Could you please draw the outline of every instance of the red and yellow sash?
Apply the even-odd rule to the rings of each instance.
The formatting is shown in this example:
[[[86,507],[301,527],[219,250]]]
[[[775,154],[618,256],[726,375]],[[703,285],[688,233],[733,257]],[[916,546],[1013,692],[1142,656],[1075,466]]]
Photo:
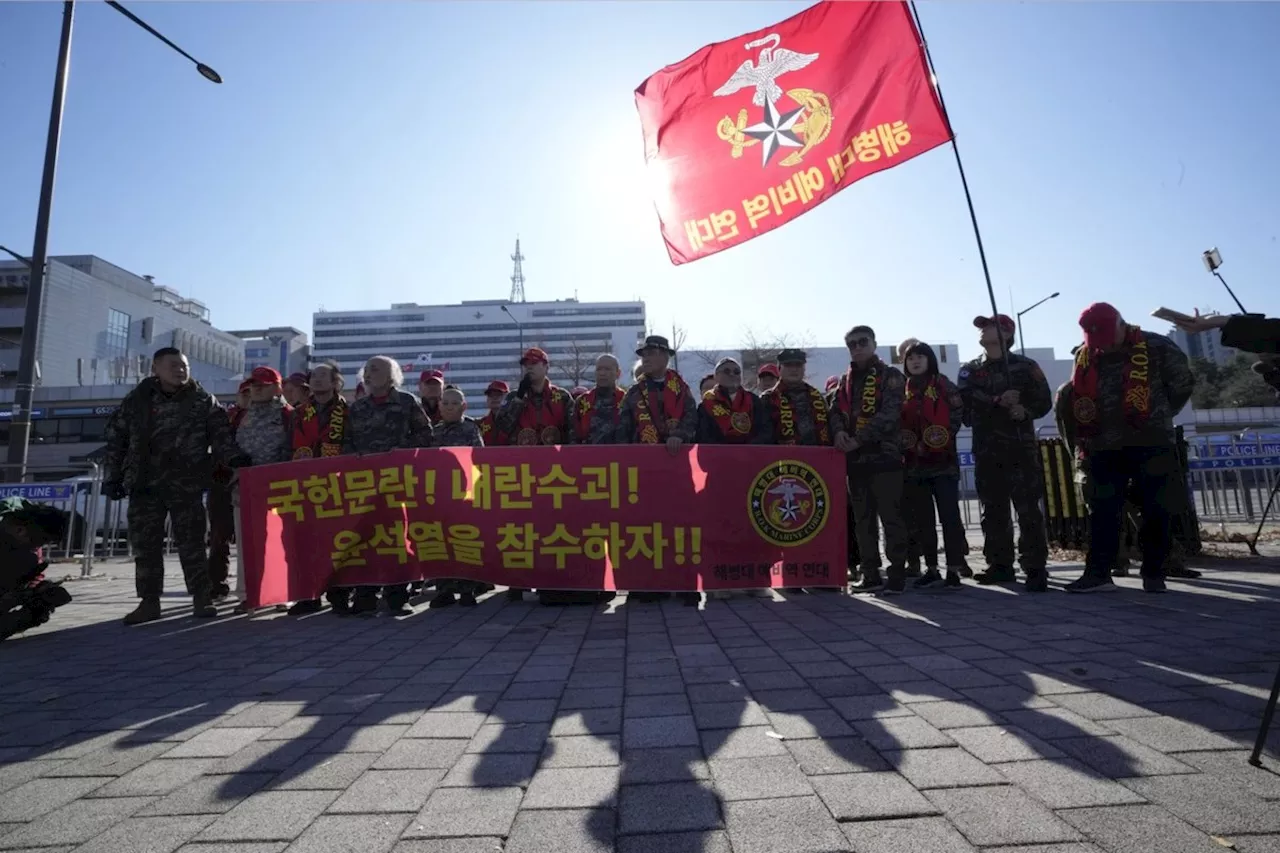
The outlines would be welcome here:
[[[852,424],[855,433],[865,428],[879,410],[882,393],[882,382],[883,364],[877,357],[870,367],[863,382],[856,408],[856,413],[851,391],[854,373],[852,365],[846,373],[840,385],[837,395],[837,404]]]
[[[751,394],[740,387],[731,400],[719,387],[704,393],[702,406],[715,421],[725,442],[732,444],[748,443],[751,439],[753,428],[754,400]]]
[[[648,378],[642,379],[637,404],[636,417],[639,443],[657,444],[665,441],[681,422],[690,391],[682,378],[674,370],[667,370],[659,396],[648,389]],[[656,422],[653,414],[655,407],[661,417]]]
[[[1122,404],[1125,421],[1131,428],[1140,429],[1145,426],[1150,415],[1151,401],[1151,365],[1146,338],[1138,327],[1129,325],[1123,345],[1126,358],[1123,370],[1123,395]],[[1088,438],[1097,433],[1099,376],[1095,354],[1086,347],[1081,347],[1076,356],[1072,380],[1073,400],[1072,411],[1078,426],[1078,436]]]
[[[793,405],[783,390],[783,386],[780,384],[765,395],[769,404],[775,430],[776,442],[781,445],[796,445],[798,438]],[[818,389],[806,383],[805,388],[809,396],[814,415],[818,444],[827,447],[831,442],[828,405],[824,396]]]
[[[922,391],[917,392],[908,379],[901,421],[901,439],[904,452],[920,460],[932,460],[943,461],[953,456],[955,452],[954,438],[950,430],[951,409],[939,376],[932,376],[924,386]]]
[[[571,401],[567,392],[548,382],[545,386],[541,396],[542,404],[536,408],[527,401],[519,416],[516,444],[521,446],[544,445],[556,445],[561,443],[565,437],[561,433],[561,426],[565,421],[567,407]]]
[[[345,431],[348,404],[340,395],[336,395],[334,403],[329,413],[327,425],[322,425],[318,407],[313,397],[303,408],[301,418],[295,418],[292,443],[293,447],[292,459],[311,458],[315,456],[330,457],[341,455]]]
[[[575,403],[574,418],[574,428],[578,440],[584,442],[589,439],[593,413],[595,409],[599,391],[598,387],[579,397]],[[626,394],[621,388],[613,388],[614,402],[613,422],[615,427],[619,421],[622,402]]]
[[[478,423],[485,446],[506,446],[509,442],[509,437],[504,433],[496,430],[495,419],[495,413],[489,412],[479,420]]]

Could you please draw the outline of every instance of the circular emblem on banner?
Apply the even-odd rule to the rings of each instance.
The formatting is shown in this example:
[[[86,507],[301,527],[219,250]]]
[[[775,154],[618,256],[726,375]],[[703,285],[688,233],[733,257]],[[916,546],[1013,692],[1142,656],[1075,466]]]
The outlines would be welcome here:
[[[532,446],[537,444],[537,431],[532,428],[522,428],[517,435],[517,444],[521,446]]]
[[[1073,411],[1078,421],[1082,423],[1090,423],[1095,419],[1097,414],[1096,407],[1092,399],[1081,397],[1075,400],[1073,404]]]
[[[758,474],[749,489],[748,500],[748,512],[754,528],[761,538],[773,545],[784,547],[793,547],[808,543],[823,530],[829,515],[829,493],[827,485],[814,468],[800,461],[784,460],[767,467]]]
[[[916,445],[917,441],[916,433],[913,430],[903,429],[900,432],[900,440],[904,450],[910,450]]]
[[[543,429],[540,436],[542,444],[548,446],[560,444],[560,432],[558,427],[550,426]]]
[[[730,423],[733,430],[739,433],[745,434],[750,431],[751,423],[750,417],[745,412],[733,412],[730,417]]]
[[[925,445],[934,450],[944,448],[948,443],[950,438],[950,434],[946,427],[934,424],[928,427],[924,430],[923,437],[923,441]]]
[[[313,457],[313,450],[309,447],[301,447],[294,451],[293,456],[294,459],[301,459]]]

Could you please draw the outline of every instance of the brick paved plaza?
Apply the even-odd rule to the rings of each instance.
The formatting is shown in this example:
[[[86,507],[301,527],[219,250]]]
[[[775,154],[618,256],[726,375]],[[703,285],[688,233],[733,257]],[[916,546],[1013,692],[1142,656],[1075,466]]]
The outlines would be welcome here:
[[[381,853],[576,853],[583,851],[750,853],[963,853],[1280,852],[1280,725],[1262,770],[1245,763],[1279,658],[1280,560],[1215,564],[1198,583],[1171,582],[1168,596],[1143,595],[1131,579],[1117,595],[1074,596],[976,588],[877,600],[829,594],[709,602],[702,610],[618,601],[598,608],[549,608],[490,597],[474,610],[419,611],[404,620],[264,615],[197,622],[182,615],[133,630],[118,623],[134,603],[131,566],[118,561],[98,566],[116,578],[72,583],[75,601],[40,630],[0,645],[0,850],[220,853]],[[1078,567],[1057,566],[1054,584],[1075,578]],[[167,606],[180,609],[190,599],[171,594]]]

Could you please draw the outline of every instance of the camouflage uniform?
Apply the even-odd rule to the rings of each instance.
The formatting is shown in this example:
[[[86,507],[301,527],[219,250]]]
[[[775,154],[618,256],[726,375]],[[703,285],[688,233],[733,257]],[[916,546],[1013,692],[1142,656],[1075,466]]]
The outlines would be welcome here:
[[[700,408],[695,441],[700,444],[716,444],[731,443],[726,440],[719,422],[710,409],[718,403],[727,406],[728,402],[727,398],[720,395],[718,387],[706,393]],[[752,420],[750,437],[743,443],[767,445],[774,444],[773,425],[769,408],[761,397],[748,390],[742,389],[752,399]]]
[[[1185,355],[1167,336],[1143,331],[1149,361],[1149,409],[1140,428],[1126,422],[1124,399],[1125,367],[1131,353],[1127,346],[1116,351],[1092,354],[1097,372],[1096,429],[1086,436],[1081,433],[1075,414],[1075,385],[1071,385],[1072,409],[1059,408],[1065,426],[1064,437],[1069,434],[1092,480],[1089,498],[1091,520],[1090,541],[1084,576],[1104,579],[1113,567],[1122,543],[1123,513],[1130,483],[1135,483],[1142,502],[1142,577],[1162,579],[1169,550],[1171,515],[1185,505],[1185,490],[1177,456],[1174,417],[1187,404],[1196,384]]]
[[[519,421],[527,405],[540,409],[552,401],[543,399],[548,393],[559,400],[563,408],[563,416],[554,422],[542,423],[536,439],[539,445],[543,443],[543,431],[550,428],[556,429],[560,435],[556,444],[567,443],[570,432],[570,415],[573,403],[568,392],[547,381],[541,391],[535,391],[530,387],[527,398],[522,397],[519,389],[509,393],[497,413],[494,420],[496,429],[508,436],[510,443],[516,444],[520,431]]]
[[[573,401],[571,421],[574,427],[570,431],[570,444],[605,445],[619,443],[617,423],[620,419],[620,407],[615,401],[617,396],[613,388],[603,389],[597,388],[593,407],[591,395],[587,394]],[[578,419],[590,407],[590,418],[587,439],[579,439],[576,427]]]
[[[990,582],[1014,580],[1014,543],[1010,506],[1012,502],[1018,525],[1018,559],[1029,580],[1044,581],[1047,558],[1046,524],[1040,505],[1043,495],[1043,473],[1034,421],[1048,414],[1052,407],[1051,393],[1042,370],[1034,360],[1011,352],[1007,354],[1007,373],[1004,361],[983,356],[964,364],[959,372],[958,384],[964,403],[965,423],[972,427],[975,481],[981,508],[981,523],[988,571],[978,578]],[[997,404],[998,397],[1009,389],[1017,390],[1027,418],[1020,422],[1014,421],[1007,409]]]
[[[863,365],[851,364],[850,370],[841,378],[834,394],[836,404],[832,412],[833,436],[843,431],[859,443],[859,448],[845,455],[849,498],[853,512],[863,588],[870,590],[880,586],[879,528],[883,526],[885,556],[888,561],[888,592],[899,592],[904,588],[909,533],[901,512],[904,482],[901,425],[906,383],[903,373],[873,356]],[[879,388],[876,412],[862,428],[856,426],[862,391],[872,371],[877,371]]]
[[[695,441],[697,430],[699,401],[686,385],[683,412],[677,424],[668,430],[666,414],[662,411],[663,385],[665,380],[645,377],[628,389],[624,398],[615,443],[624,444],[639,443],[639,427],[637,421],[637,408],[643,395],[648,394],[652,405],[651,416],[663,441],[672,437],[678,438],[687,445]]]
[[[369,454],[430,446],[431,428],[426,414],[416,397],[407,392],[393,388],[382,402],[377,402],[372,395],[357,400],[349,407],[343,445],[344,453]],[[392,612],[400,611],[409,599],[408,585],[388,585],[383,588],[383,598]],[[356,590],[353,612],[370,612],[376,609],[377,586],[359,586]]]
[[[164,392],[157,377],[148,377],[129,393],[109,418],[106,427],[105,483],[110,491],[129,496],[127,524],[135,558],[137,596],[143,599],[158,599],[163,592],[165,521],[170,518],[188,593],[206,605],[211,592],[205,542],[207,519],[202,493],[212,485],[213,462],[236,466],[243,461],[234,441],[227,414],[199,384],[192,380],[172,394]]]
[[[433,426],[430,438],[430,446],[435,448],[454,447],[484,447],[480,424],[475,420],[465,417],[460,421],[451,423],[440,420]],[[454,595],[463,596],[464,603],[473,603],[475,596],[485,590],[485,585],[474,581],[447,578],[436,580],[436,587],[439,594],[432,602],[432,607],[440,607],[453,603]]]

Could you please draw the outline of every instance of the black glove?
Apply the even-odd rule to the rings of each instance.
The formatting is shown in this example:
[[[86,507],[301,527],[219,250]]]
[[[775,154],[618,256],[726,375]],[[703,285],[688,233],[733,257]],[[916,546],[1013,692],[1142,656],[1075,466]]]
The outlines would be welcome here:
[[[532,381],[530,376],[527,373],[522,379],[518,386],[517,393],[518,397],[522,399],[526,399],[532,395]]]
[[[101,488],[101,494],[111,500],[120,500],[127,497],[127,493],[122,483],[118,481],[103,481]]]

